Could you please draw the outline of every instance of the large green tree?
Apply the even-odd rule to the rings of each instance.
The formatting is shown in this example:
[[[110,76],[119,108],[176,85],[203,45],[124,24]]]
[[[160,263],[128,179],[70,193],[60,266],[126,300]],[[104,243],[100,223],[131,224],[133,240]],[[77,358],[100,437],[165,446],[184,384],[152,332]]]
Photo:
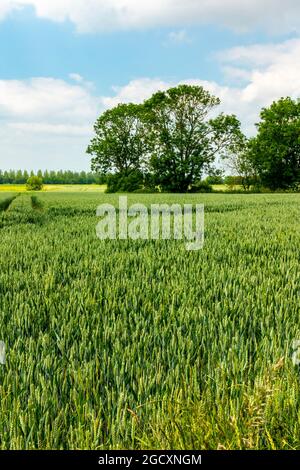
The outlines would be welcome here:
[[[268,108],[264,108],[261,113],[261,122],[257,124],[258,132],[257,136],[249,140],[249,143],[246,158],[250,160],[255,171],[259,174],[262,184],[272,189],[282,189],[297,188],[300,183],[300,102],[287,97],[275,102]]]
[[[239,120],[233,115],[227,115],[221,114],[216,117],[212,117],[212,113],[220,103],[219,99],[213,96],[209,92],[198,86],[181,85],[163,92],[158,92],[145,102],[145,113],[151,133],[151,147],[150,169],[154,174],[155,181],[166,191],[181,192],[186,192],[190,185],[201,178],[202,173],[209,168],[217,156],[223,156],[234,151],[243,141]]]
[[[120,104],[115,108],[105,111],[96,122],[94,128],[95,132],[95,136],[88,147],[87,152],[93,156],[92,161],[92,170],[101,174],[113,173],[122,174],[122,176],[128,175],[133,171],[140,170],[143,165],[147,148],[146,139],[146,129],[142,118],[143,114],[143,106],[134,104]]]

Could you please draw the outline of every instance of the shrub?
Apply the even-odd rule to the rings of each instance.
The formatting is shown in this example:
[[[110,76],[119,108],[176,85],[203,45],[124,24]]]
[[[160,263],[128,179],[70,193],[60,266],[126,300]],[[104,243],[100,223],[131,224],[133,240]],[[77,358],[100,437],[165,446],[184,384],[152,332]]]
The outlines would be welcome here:
[[[224,179],[222,175],[211,175],[206,178],[206,182],[211,185],[219,185],[224,184]]]
[[[29,191],[38,191],[42,190],[43,186],[43,179],[37,176],[32,176],[27,179],[26,189]]]
[[[201,181],[197,183],[194,183],[196,184],[190,186],[189,191],[191,193],[209,193],[213,192],[213,187],[206,181]]]
[[[121,173],[113,175],[109,175],[107,178],[107,188],[106,193],[126,192],[133,192],[139,190],[143,188],[144,180],[142,173],[139,171],[133,171],[128,174]]]
[[[226,176],[224,180],[224,184],[225,184],[231,187],[238,186],[244,185],[243,184],[243,177],[241,176]]]

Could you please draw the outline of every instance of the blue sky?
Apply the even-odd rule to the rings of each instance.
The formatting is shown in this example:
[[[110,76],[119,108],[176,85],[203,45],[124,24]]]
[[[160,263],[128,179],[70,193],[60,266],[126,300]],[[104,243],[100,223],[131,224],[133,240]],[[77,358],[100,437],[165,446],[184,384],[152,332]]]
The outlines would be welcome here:
[[[239,115],[247,134],[252,134],[262,106],[267,106],[275,99],[288,95],[298,98],[300,86],[300,40],[299,36],[300,6],[298,1],[288,0],[284,4],[276,0],[255,0],[240,2],[236,0],[187,0],[183,3],[178,0],[154,0],[148,3],[134,0],[15,0],[0,0],[0,168],[45,169],[89,169],[89,159],[84,151],[91,137],[93,124],[97,116],[104,110],[122,101],[141,101],[157,90],[183,82],[201,84],[222,99],[221,110]]]

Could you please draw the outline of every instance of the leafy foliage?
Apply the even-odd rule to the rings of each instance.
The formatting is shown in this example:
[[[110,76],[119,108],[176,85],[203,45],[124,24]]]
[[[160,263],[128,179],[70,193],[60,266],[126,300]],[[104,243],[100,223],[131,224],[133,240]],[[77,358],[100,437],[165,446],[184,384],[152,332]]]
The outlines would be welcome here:
[[[213,192],[213,188],[211,184],[206,180],[204,180],[196,183],[190,186],[189,191],[191,193],[209,193]]]
[[[220,103],[219,99],[211,95],[201,87],[185,85],[181,85],[163,92],[159,92],[154,95],[142,105],[124,104],[105,112],[97,121],[95,125],[95,135],[86,152],[94,156],[92,160],[92,170],[103,174],[112,173],[120,176],[121,180],[133,171],[151,175],[152,179],[151,188],[160,187],[161,191],[172,192],[187,192],[190,185],[199,180],[204,170],[210,168],[216,157],[223,157],[229,152],[233,152],[243,141],[240,124],[235,116],[227,116],[222,114],[214,118],[209,115]],[[111,176],[109,186],[112,190],[119,187],[115,183],[119,177]]]
[[[250,139],[246,156],[246,161],[251,162],[252,166],[259,175],[262,184],[272,189],[281,189],[298,188],[300,184],[300,101],[294,101],[290,98],[283,98],[275,102],[268,108],[263,109],[261,115],[261,122],[257,125],[258,129],[257,137]]]
[[[32,176],[28,178],[26,186],[27,190],[32,191],[38,191],[42,190],[43,186],[43,180],[38,176]]]
[[[86,152],[94,156],[92,159],[92,170],[104,174],[117,172],[116,173],[127,175],[134,170],[140,170],[143,164],[143,158],[147,149],[146,131],[142,119],[143,107],[135,104],[121,104],[116,107],[105,112],[98,119],[94,127],[96,136],[92,140]]]
[[[211,168],[208,172],[208,177],[207,175],[206,181],[211,185],[215,185],[224,184],[224,171],[220,169]]]
[[[145,104],[149,124],[152,131],[151,135],[152,155],[150,162],[150,167],[153,171],[157,182],[165,191],[174,192],[186,192],[191,184],[200,179],[203,173],[214,161],[217,155],[225,155],[227,151],[232,151],[237,146],[241,139],[240,124],[235,116],[226,116],[222,114],[213,119],[208,116],[220,103],[219,99],[211,95],[201,87],[185,85],[181,85],[163,92],[159,92],[153,95]]]
[[[144,184],[144,177],[141,172],[136,170],[132,170],[131,172],[123,173],[119,173],[112,175],[107,176],[107,188],[106,193],[124,192],[133,192],[142,189]]]

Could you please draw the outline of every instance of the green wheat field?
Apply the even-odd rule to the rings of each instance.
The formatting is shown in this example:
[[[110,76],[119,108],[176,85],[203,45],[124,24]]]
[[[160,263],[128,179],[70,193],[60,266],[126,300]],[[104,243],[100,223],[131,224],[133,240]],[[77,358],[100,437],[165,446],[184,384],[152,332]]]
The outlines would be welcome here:
[[[129,203],[205,203],[205,245],[202,251],[187,252],[182,241],[163,241],[99,240],[96,236],[96,208],[101,202],[118,204],[118,196],[91,192],[43,192],[37,194],[1,191],[0,198],[0,338],[6,345],[6,365],[0,365],[0,449],[300,449],[300,374],[294,358],[293,342],[300,339],[300,194],[212,195],[128,195]]]

